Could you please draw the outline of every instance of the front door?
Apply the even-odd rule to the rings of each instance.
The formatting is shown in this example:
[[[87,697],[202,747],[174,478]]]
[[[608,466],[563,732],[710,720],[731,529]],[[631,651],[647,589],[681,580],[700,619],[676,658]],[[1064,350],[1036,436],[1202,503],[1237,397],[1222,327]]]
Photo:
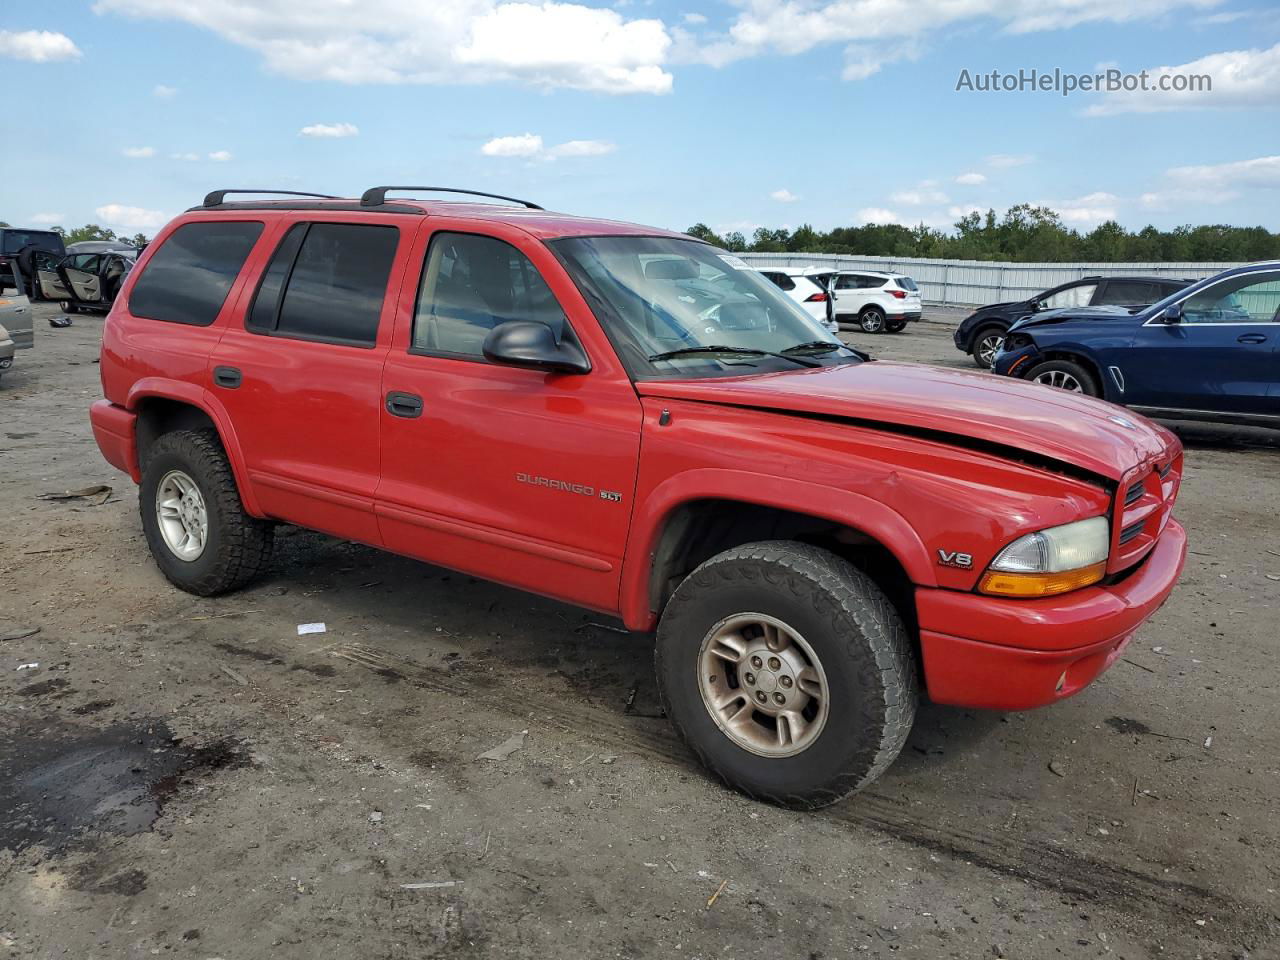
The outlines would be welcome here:
[[[1137,329],[1133,345],[1141,351],[1128,357],[1123,372],[1127,382],[1125,402],[1142,406],[1259,414],[1280,413],[1272,387],[1280,376],[1278,347],[1280,343],[1280,271],[1233,276],[1207,287],[1181,302],[1182,313],[1177,322],[1165,322],[1157,316]]]
[[[247,288],[210,360],[209,388],[230,415],[259,507],[269,516],[350,539],[376,544],[381,543],[372,506],[378,478],[382,366],[389,348],[396,298],[415,222],[404,228],[335,213],[311,222],[303,215],[286,222],[271,242],[275,247],[256,290]]]
[[[639,454],[641,408],[637,395],[578,291],[548,249],[519,230],[493,223],[477,234],[475,225],[432,217],[423,224],[414,255],[415,265],[406,280],[398,326],[383,378],[381,479],[376,508],[385,546],[395,551],[593,608],[615,612]],[[483,355],[483,341],[492,328],[512,319],[549,324],[558,339],[573,338],[592,362],[589,374],[564,374],[491,363]]]

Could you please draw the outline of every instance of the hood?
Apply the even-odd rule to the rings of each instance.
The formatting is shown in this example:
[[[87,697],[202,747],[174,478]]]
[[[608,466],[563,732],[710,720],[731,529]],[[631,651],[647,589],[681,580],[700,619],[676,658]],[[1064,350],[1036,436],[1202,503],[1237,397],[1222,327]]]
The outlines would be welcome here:
[[[1010,327],[1011,332],[1035,326],[1060,323],[1075,320],[1089,320],[1126,318],[1136,315],[1136,311],[1132,308],[1114,305],[1100,305],[1068,308],[1062,308],[1035,313],[1021,318]]]
[[[1015,460],[1020,451],[1116,482],[1137,465],[1162,459],[1178,442],[1170,432],[1130,411],[1096,399],[1019,380],[915,364],[878,361],[724,379],[681,381],[642,381],[635,384],[641,396],[710,403],[843,419],[864,424],[883,424],[947,441],[947,435],[971,441],[970,445],[1004,447],[995,453]]]
[[[1009,301],[986,304],[973,309],[972,316],[984,315],[990,313],[995,313],[1004,312],[1014,307],[1025,307],[1029,309],[1029,305],[1027,301]]]

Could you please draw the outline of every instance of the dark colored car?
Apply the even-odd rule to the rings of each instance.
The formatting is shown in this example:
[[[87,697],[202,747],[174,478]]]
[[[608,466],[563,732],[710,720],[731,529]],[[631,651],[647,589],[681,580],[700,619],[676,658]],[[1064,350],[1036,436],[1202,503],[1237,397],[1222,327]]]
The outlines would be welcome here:
[[[30,257],[36,280],[36,293],[40,298],[57,301],[65,313],[109,310],[125,278],[132,268],[136,259],[129,247],[130,252],[73,253],[61,258],[45,251],[35,251]]]
[[[994,372],[1086,394],[1136,408],[1148,414],[1172,418],[1280,426],[1280,260],[1232,269],[1202,281],[1134,314],[1119,307],[1091,307],[1053,311],[1028,317],[1013,325],[993,366]]]
[[[27,294],[31,296],[35,272],[29,259],[35,251],[46,251],[59,257],[66,256],[63,237],[54,231],[35,229],[0,227],[0,292],[13,284],[9,266],[12,261],[19,266],[28,286]]]
[[[1111,277],[1091,276],[1054,287],[1026,300],[991,304],[979,308],[962,322],[954,334],[956,348],[973,356],[974,361],[981,369],[989,368],[1009,327],[1023,317],[1041,311],[1072,307],[1115,305],[1137,308],[1151,304],[1190,285],[1195,280],[1137,276]]]

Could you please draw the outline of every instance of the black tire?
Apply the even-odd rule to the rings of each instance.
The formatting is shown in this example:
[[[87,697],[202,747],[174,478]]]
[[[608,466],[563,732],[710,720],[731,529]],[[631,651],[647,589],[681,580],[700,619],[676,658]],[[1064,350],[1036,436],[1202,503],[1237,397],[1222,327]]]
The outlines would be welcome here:
[[[1033,382],[1040,378],[1049,378],[1055,373],[1065,377],[1074,378],[1081,388],[1077,391],[1092,397],[1101,397],[1101,390],[1094,375],[1082,365],[1073,361],[1062,359],[1054,359],[1037,364],[1028,371],[1026,379]]]
[[[885,327],[885,313],[877,306],[868,306],[858,315],[858,323],[863,332],[870,334],[880,333]]]
[[[888,321],[886,325],[886,330],[890,333],[898,333],[903,331],[906,327],[908,321],[902,320],[897,320],[893,321]]]
[[[166,578],[183,590],[201,596],[211,596],[238,589],[258,577],[270,562],[274,536],[274,526],[245,512],[229,462],[214,430],[174,431],[162,435],[147,449],[139,495],[141,520],[151,553]],[[156,507],[157,489],[162,479],[173,470],[183,471],[196,485],[204,501],[208,532],[203,552],[194,560],[183,560],[168,547],[161,532]]]
[[[59,308],[66,314],[76,314],[80,311],[78,305],[68,300],[59,301]]]
[[[915,657],[902,618],[878,586],[850,563],[824,549],[789,541],[750,543],[725,551],[702,564],[682,582],[664,610],[657,634],[655,660],[660,696],[673,725],[700,761],[725,784],[759,800],[800,809],[816,809],[835,802],[874,781],[891,764],[905,744],[914,719],[918,695]],[[704,701],[700,687],[699,656],[705,636],[722,621],[746,611],[778,619],[803,636],[821,662],[830,692],[827,722],[806,749],[786,757],[765,757],[736,744],[719,726]]]
[[[972,356],[975,364],[981,369],[990,369],[994,355],[994,351],[984,358],[983,354],[986,347],[986,341],[990,340],[1002,342],[1007,331],[1003,326],[996,324],[990,324],[979,329],[974,337]]]

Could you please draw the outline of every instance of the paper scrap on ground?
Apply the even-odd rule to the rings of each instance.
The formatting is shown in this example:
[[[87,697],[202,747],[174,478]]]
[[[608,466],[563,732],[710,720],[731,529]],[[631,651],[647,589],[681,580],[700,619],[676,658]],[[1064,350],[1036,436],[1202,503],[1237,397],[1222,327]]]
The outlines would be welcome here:
[[[310,634],[326,633],[327,629],[326,624],[322,622],[317,622],[313,623],[305,623],[297,625],[297,634],[300,636]]]
[[[454,886],[462,881],[449,881],[413,883],[401,884],[400,888],[406,890],[421,890],[428,889],[449,888]]]
[[[479,755],[476,759],[500,761],[507,759],[511,754],[523,748],[526,735],[528,731],[524,730],[495,747]]]

